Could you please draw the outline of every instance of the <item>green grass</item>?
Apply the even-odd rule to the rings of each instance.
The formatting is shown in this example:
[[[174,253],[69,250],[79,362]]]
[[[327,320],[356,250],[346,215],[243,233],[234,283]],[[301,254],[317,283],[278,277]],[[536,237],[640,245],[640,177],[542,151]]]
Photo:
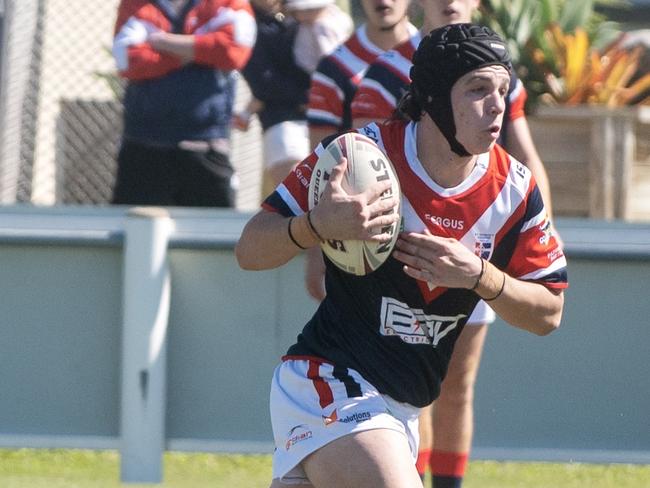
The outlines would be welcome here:
[[[126,486],[119,483],[119,454],[113,451],[67,450],[0,449],[0,488],[116,488]],[[538,463],[510,463],[475,461],[471,464],[463,487],[468,488],[650,488],[650,466],[626,465],[606,465]],[[164,464],[164,482],[159,485],[129,484],[130,488],[140,488],[156,486],[164,488],[268,488],[272,469],[270,456],[198,454],[178,453],[165,453]]]

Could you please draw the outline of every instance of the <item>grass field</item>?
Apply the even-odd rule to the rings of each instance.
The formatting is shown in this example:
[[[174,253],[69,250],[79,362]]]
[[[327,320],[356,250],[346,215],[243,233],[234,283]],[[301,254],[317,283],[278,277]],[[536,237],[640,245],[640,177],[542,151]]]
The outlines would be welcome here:
[[[119,481],[119,455],[116,451],[0,449],[0,488],[115,488],[124,486]],[[510,463],[474,461],[470,465],[464,488],[645,488],[650,487],[650,466],[531,463]],[[134,488],[158,486],[165,488],[268,488],[271,470],[271,456],[198,454],[178,453],[165,453],[164,466],[164,482],[159,485],[145,485],[133,484],[125,485]]]

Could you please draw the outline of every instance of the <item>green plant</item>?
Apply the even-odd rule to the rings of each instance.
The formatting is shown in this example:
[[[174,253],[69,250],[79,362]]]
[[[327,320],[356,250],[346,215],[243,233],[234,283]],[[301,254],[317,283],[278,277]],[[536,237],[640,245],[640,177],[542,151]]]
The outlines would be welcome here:
[[[628,49],[623,46],[624,35],[619,36],[617,40],[609,46],[600,50],[590,46],[588,35],[584,29],[577,27],[574,34],[565,34],[558,25],[554,24],[545,32],[546,50],[536,49],[532,51],[537,65],[541,67],[547,67],[545,76],[547,91],[541,95],[541,100],[548,104],[576,105],[581,104],[601,105],[609,107],[615,107],[638,103],[650,102],[650,96],[642,97],[650,88],[650,72],[634,79],[639,69],[639,62],[644,50],[642,46]]]
[[[529,105],[534,105],[541,101],[567,102],[575,92],[576,72],[585,74],[595,57],[594,52],[607,49],[620,35],[617,24],[608,20],[596,10],[597,6],[624,7],[628,4],[626,0],[483,0],[481,21],[492,28],[507,40],[519,76],[526,86],[529,96]],[[611,100],[592,96],[589,103],[599,103],[608,104]],[[590,78],[578,78],[577,83],[586,83]],[[586,98],[578,103],[588,103]],[[606,56],[602,61],[609,64]],[[639,54],[635,53],[631,60]]]

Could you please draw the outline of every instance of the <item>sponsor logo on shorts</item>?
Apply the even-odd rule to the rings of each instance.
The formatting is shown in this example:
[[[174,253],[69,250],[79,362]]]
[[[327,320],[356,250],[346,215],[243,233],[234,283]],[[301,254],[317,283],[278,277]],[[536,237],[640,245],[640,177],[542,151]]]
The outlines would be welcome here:
[[[293,446],[298,443],[312,438],[313,434],[311,430],[308,430],[307,425],[302,424],[292,428],[288,433],[287,440],[285,444],[285,448],[287,451]]]
[[[348,415],[342,418],[338,418],[338,413],[336,409],[328,416],[324,415],[322,416],[325,426],[331,425],[336,422],[347,423],[345,424],[354,422],[358,424],[364,421],[370,420],[372,417],[371,413],[367,411],[358,413],[356,412]]]
[[[438,345],[439,341],[458,326],[458,322],[467,315],[461,314],[454,316],[442,316],[431,314],[425,314],[422,309],[412,309],[406,304],[390,297],[383,297],[382,300],[380,333],[385,336],[398,336],[403,341],[409,344],[430,344],[434,347]]]

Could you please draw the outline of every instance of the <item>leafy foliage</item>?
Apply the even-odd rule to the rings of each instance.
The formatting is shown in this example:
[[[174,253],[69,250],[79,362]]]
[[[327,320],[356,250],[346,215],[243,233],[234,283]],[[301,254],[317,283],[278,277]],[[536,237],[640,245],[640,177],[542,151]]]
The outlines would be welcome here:
[[[532,106],[538,102],[570,105],[581,104],[596,104],[610,106],[617,106],[648,101],[642,94],[649,89],[650,80],[638,72],[644,48],[625,49],[617,24],[609,21],[595,10],[596,5],[625,7],[629,4],[624,0],[483,0],[481,21],[491,27],[507,40],[520,77],[526,86]]]

